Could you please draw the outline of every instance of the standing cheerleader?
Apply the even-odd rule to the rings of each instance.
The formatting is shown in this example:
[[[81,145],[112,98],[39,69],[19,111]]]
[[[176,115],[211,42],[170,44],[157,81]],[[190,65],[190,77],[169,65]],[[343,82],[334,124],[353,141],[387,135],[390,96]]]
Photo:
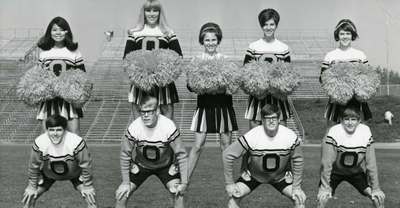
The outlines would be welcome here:
[[[73,70],[78,69],[85,72],[84,62],[81,54],[78,50],[78,44],[73,41],[73,34],[67,21],[61,17],[56,17],[51,20],[46,30],[45,34],[39,41],[37,45],[42,50],[39,55],[39,64],[43,68],[54,72],[55,76],[59,76],[61,72],[68,70]],[[60,115],[68,120],[67,125],[67,130],[76,134],[80,135],[80,118],[84,117],[81,107],[75,107],[70,103],[59,97],[55,98],[41,103],[37,117],[38,120],[42,121],[44,131],[46,130],[45,123],[46,118],[51,115]]]
[[[220,133],[220,145],[222,152],[231,142],[231,137],[232,131],[237,131],[238,129],[235,113],[232,104],[232,95],[226,93],[225,89],[213,94],[206,93],[197,95],[197,108],[192,119],[191,130],[194,131],[195,138],[195,142],[191,150],[189,157],[189,176],[191,176],[200,156],[203,146],[204,146],[207,133]],[[222,39],[222,32],[218,24],[209,22],[203,25],[200,30],[199,37],[199,43],[204,47],[204,51],[199,58],[205,60],[219,59],[225,57],[216,51]]]
[[[275,32],[280,20],[280,15],[276,10],[269,8],[270,9],[265,9],[259,13],[258,18],[260,26],[264,34],[263,38],[251,43],[245,54],[244,65],[254,60],[261,61],[266,61],[271,63],[276,62],[291,62],[289,46],[275,38]],[[260,100],[254,96],[249,95],[247,110],[246,108],[245,118],[250,120],[250,130],[256,126],[261,124],[261,118],[260,111],[265,104],[270,104],[277,105],[280,109],[282,113],[281,116],[281,122],[286,123],[287,118],[289,118],[291,113],[287,99],[277,98],[270,94],[268,94],[265,98]]]
[[[356,28],[354,24],[351,20],[347,19],[341,19],[335,28],[334,35],[335,40],[339,43],[339,47],[332,51],[328,52],[324,59],[322,63],[321,70],[321,74],[326,70],[333,64],[341,62],[349,62],[368,63],[367,57],[362,51],[355,49],[351,46],[352,41],[356,40],[358,36]],[[325,117],[327,120],[328,126],[332,126],[329,124],[333,122],[337,123],[340,122],[342,112],[346,106],[350,106],[355,107],[360,109],[362,113],[362,117],[364,120],[368,120],[372,118],[372,114],[366,102],[360,102],[353,98],[345,105],[334,103],[330,100],[327,105],[325,113]],[[322,83],[321,76],[319,81]]]
[[[182,57],[182,52],[177,37],[168,25],[165,17],[165,13],[159,1],[157,0],[147,0],[141,8],[138,22],[135,28],[128,30],[128,39],[126,43],[124,54],[124,59],[129,52],[136,50],[170,49],[176,52]],[[177,90],[175,85],[173,82],[165,87],[159,87],[155,86],[155,88],[160,104],[161,113],[167,117],[173,120],[174,105],[172,104],[179,102]],[[132,104],[133,119],[139,118],[138,104],[139,104],[144,92],[139,87],[131,85],[127,100]]]

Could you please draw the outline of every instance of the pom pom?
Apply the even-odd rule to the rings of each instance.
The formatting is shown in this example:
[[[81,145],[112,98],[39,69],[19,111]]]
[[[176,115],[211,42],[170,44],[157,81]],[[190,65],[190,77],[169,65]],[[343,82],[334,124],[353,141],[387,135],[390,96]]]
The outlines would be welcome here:
[[[371,98],[376,92],[376,90],[380,83],[379,75],[370,65],[359,63],[340,62],[332,65],[326,70],[323,73],[321,77],[322,81],[322,87],[332,101],[340,104],[345,105],[348,101],[354,97],[359,101],[364,102]]]
[[[243,91],[247,94],[254,96],[260,99],[264,98],[268,93],[268,89],[270,88],[270,80],[269,73],[271,65],[269,63],[265,62],[252,61],[244,66],[242,72],[242,82],[241,87]]]
[[[126,56],[124,65],[126,73],[128,73],[131,84],[135,86],[140,88],[145,91],[150,91],[154,86],[163,87],[171,83],[177,79],[181,75],[182,69],[183,59],[175,52],[171,50],[165,49],[156,49],[151,51],[147,50],[137,50],[130,53]]]
[[[59,76],[55,85],[55,91],[57,95],[62,98],[76,108],[81,108],[89,99],[92,93],[93,85],[86,74],[86,73],[80,70],[69,70],[64,72]]]
[[[54,83],[57,78],[53,72],[46,70],[39,66],[35,66],[27,71],[24,75],[20,80],[17,86],[16,92],[18,98],[22,100],[27,104],[31,106],[34,106],[38,104],[47,100],[53,99],[55,96],[54,87]]]
[[[365,64],[358,64],[358,68],[359,72],[357,76],[355,76],[355,82],[357,83],[354,90],[356,99],[361,102],[365,102],[371,98],[375,95],[380,84],[380,80],[381,80],[379,75],[375,68],[369,65]]]
[[[300,75],[295,71],[290,63],[271,63],[260,61],[253,61],[243,66],[242,79],[242,86],[241,86],[245,93],[252,95],[260,99],[264,98],[266,95],[271,94],[276,97],[282,99],[287,99],[287,96],[295,90],[299,86],[300,82]]]
[[[186,71],[187,83],[191,90],[198,94],[214,94],[221,93],[232,94],[236,93],[239,88],[240,84],[240,70],[237,65],[222,58],[218,59],[213,59],[205,60],[198,58],[194,58],[188,63],[186,67]]]
[[[276,62],[278,63],[273,63],[271,64],[270,79],[270,87],[269,92],[276,97],[282,99],[287,99],[287,96],[293,92],[300,84],[300,74],[295,71],[292,64],[288,63],[280,62]]]

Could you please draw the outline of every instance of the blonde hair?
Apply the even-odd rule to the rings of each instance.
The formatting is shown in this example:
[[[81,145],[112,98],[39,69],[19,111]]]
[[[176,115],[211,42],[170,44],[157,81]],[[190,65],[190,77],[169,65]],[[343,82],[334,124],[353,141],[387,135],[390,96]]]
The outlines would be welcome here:
[[[159,16],[158,25],[162,33],[168,36],[172,34],[173,32],[171,28],[169,26],[166,20],[165,13],[161,4],[159,0],[146,0],[142,7],[141,8],[139,15],[138,21],[136,25],[133,29],[128,30],[128,34],[129,33],[137,32],[143,30],[144,27],[146,23],[145,16],[144,14],[146,9],[154,9],[159,11]]]

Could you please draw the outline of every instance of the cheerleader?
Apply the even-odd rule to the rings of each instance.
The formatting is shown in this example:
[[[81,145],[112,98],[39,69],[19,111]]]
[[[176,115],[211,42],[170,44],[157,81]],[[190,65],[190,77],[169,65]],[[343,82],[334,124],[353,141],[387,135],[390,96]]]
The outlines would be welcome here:
[[[125,58],[128,53],[135,50],[151,50],[160,48],[161,49],[170,49],[176,52],[182,57],[181,47],[175,34],[168,25],[165,17],[165,13],[159,1],[157,0],[147,0],[141,8],[138,22],[135,28],[129,30],[123,58]],[[160,103],[160,107],[162,114],[173,120],[173,116],[174,108],[173,104],[179,102],[177,90],[175,85],[172,81],[167,87],[160,87],[154,86]],[[134,119],[139,117],[138,105],[142,97],[145,92],[138,87],[131,85],[127,100],[132,104],[132,111]]]
[[[341,19],[335,28],[334,34],[334,38],[339,44],[338,48],[334,49],[334,50],[327,53],[322,63],[321,70],[321,74],[331,66],[332,64],[340,62],[351,62],[368,63],[367,57],[362,51],[355,49],[351,46],[352,41],[356,40],[358,37],[357,30],[354,24],[351,20],[347,19]],[[333,122],[337,123],[340,122],[342,112],[346,106],[350,106],[355,107],[360,109],[362,113],[362,117],[364,120],[368,120],[372,118],[372,114],[366,102],[360,102],[353,98],[345,105],[342,105],[329,101],[327,105],[326,110],[324,115],[327,120],[328,126],[332,126],[329,124]],[[322,82],[321,77],[320,78],[320,82]]]
[[[192,120],[191,129],[194,133],[195,137],[195,141],[189,156],[189,176],[192,174],[200,156],[203,146],[204,146],[207,133],[220,133],[220,145],[222,152],[231,142],[232,131],[237,131],[238,127],[235,114],[232,103],[232,95],[226,94],[224,90],[215,94],[199,94],[197,97],[197,107]],[[203,25],[200,30],[199,37],[199,43],[204,47],[204,51],[200,56],[200,58],[206,60],[224,58],[222,54],[218,53],[217,49],[222,39],[222,32],[218,24],[209,22]]]
[[[269,8],[270,9],[265,9],[259,13],[258,18],[260,26],[264,34],[263,38],[251,43],[248,48],[244,59],[244,65],[254,60],[272,62],[291,62],[289,46],[275,38],[275,32],[280,20],[280,15],[276,10]],[[291,113],[287,99],[282,100],[269,94],[265,98],[260,100],[254,96],[250,95],[248,101],[248,106],[246,110],[245,117],[246,119],[250,120],[250,130],[256,126],[261,124],[261,118],[260,111],[265,104],[270,104],[277,105],[280,109],[282,113],[281,116],[281,122],[285,125],[287,118],[290,118]]]
[[[59,76],[63,71],[80,69],[79,70],[85,71],[84,61],[81,54],[78,50],[78,43],[73,42],[73,34],[67,21],[61,17],[56,17],[51,20],[46,30],[45,34],[39,41],[37,45],[42,50],[39,55],[39,59],[38,63],[42,68],[53,71],[56,76]],[[37,116],[38,120],[42,121],[44,131],[46,131],[45,124],[46,118],[51,115],[60,115],[68,120],[67,125],[67,130],[76,134],[80,135],[80,120],[83,116],[82,108],[73,106],[72,104],[59,97],[41,103]]]

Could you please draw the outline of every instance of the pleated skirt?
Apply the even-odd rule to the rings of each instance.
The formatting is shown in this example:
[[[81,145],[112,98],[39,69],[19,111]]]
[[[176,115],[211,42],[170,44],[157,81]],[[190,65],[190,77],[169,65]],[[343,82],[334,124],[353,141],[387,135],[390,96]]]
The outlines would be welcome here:
[[[265,105],[266,104],[277,105],[281,112],[280,120],[286,121],[291,115],[292,114],[288,100],[282,100],[271,95],[267,95],[264,99],[259,99],[255,97],[250,95],[248,99],[248,105],[245,114],[245,119],[251,120],[254,121],[261,121],[261,110]]]
[[[76,118],[82,118],[83,116],[83,112],[81,108],[76,108],[66,101],[63,99],[58,97],[51,100],[46,101],[41,103],[37,114],[37,120],[45,120],[48,116],[55,115],[60,115],[69,120]]]
[[[164,87],[154,87],[154,92],[158,98],[159,102],[159,104],[166,105],[175,103],[179,103],[179,99],[176,87],[174,82],[171,83]],[[148,93],[144,91],[139,88],[132,85],[131,84],[130,89],[128,95],[128,101],[131,103],[140,104],[142,97]]]
[[[329,100],[325,110],[324,117],[328,120],[338,123],[339,123],[343,115],[344,110],[349,107],[359,109],[361,113],[361,119],[365,121],[366,121],[372,118],[372,112],[371,112],[367,102],[361,102],[359,101],[354,98],[353,98],[345,105],[343,105],[331,102],[331,100]]]
[[[214,133],[220,133],[236,131],[238,130],[238,127],[235,112],[232,106],[217,106],[213,107],[198,107],[196,110],[192,119],[191,127],[191,131],[197,132]]]

